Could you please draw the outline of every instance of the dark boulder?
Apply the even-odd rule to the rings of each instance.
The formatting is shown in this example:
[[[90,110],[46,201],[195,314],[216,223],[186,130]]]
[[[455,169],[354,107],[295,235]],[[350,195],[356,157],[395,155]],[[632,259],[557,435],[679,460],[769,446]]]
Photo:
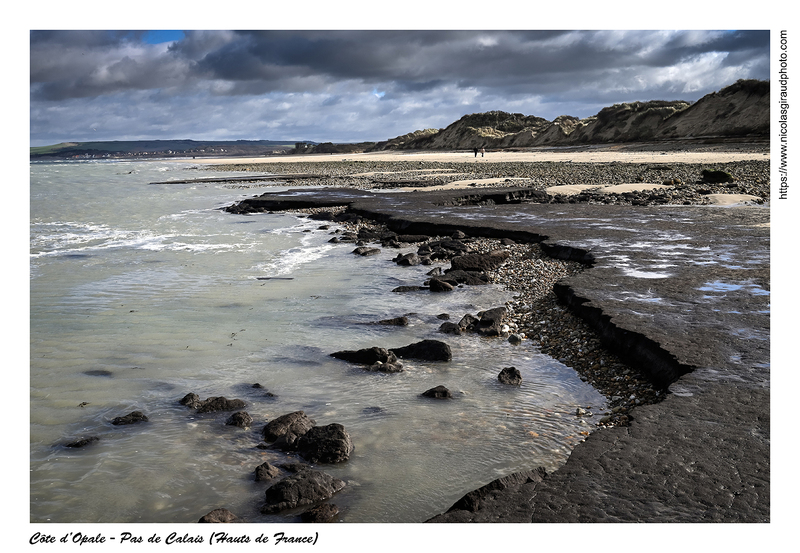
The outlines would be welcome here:
[[[450,322],[444,322],[439,326],[439,331],[443,333],[450,334],[459,335],[463,333],[463,330],[458,324]]]
[[[403,243],[412,243],[423,242],[427,241],[430,237],[426,235],[397,235],[396,238],[397,241]]]
[[[481,334],[487,336],[499,336],[503,335],[503,325],[508,313],[506,307],[498,307],[478,313],[480,320],[480,324],[476,330]]]
[[[451,269],[456,270],[486,272],[495,269],[504,263],[510,255],[506,250],[496,250],[491,252],[483,254],[468,254],[455,257],[451,260]]]
[[[480,324],[480,319],[477,318],[470,314],[465,314],[461,319],[458,324],[459,327],[465,331],[476,331]]]
[[[381,363],[396,363],[397,359],[396,355],[387,349],[378,347],[372,347],[359,350],[346,350],[335,352],[329,355],[335,358],[352,363],[371,366]]]
[[[489,277],[486,273],[475,271],[454,270],[450,269],[445,272],[446,276],[448,280],[453,280],[460,284],[464,284],[472,286],[475,285],[485,285],[489,283]]]
[[[345,483],[341,480],[321,471],[306,469],[289,476],[268,488],[265,492],[266,503],[261,510],[262,514],[271,514],[295,508],[313,505],[325,501],[344,488]]]
[[[734,178],[728,173],[724,171],[720,170],[707,170],[703,169],[701,175],[701,183],[717,184],[733,182]]]
[[[440,385],[423,392],[421,395],[425,397],[437,399],[451,399],[452,395],[450,391],[445,387]]]
[[[91,437],[82,438],[65,444],[65,447],[75,448],[79,448],[84,447],[92,443],[96,442],[100,440],[100,438],[96,436],[89,436]]]
[[[223,508],[219,508],[212,511],[202,517],[198,520],[198,523],[235,523],[240,521],[233,513],[228,510]]]
[[[364,246],[360,246],[354,249],[352,253],[365,257],[368,256],[376,255],[381,253],[381,250],[378,248],[372,248]]]
[[[501,383],[518,386],[521,385],[522,377],[520,371],[514,367],[507,367],[502,369],[498,376],[498,379]]]
[[[281,474],[280,469],[274,466],[267,462],[265,462],[255,468],[255,481],[266,481],[271,480],[275,478]]]
[[[382,320],[372,323],[372,324],[388,326],[409,326],[409,320],[407,316],[395,317],[397,318],[387,319]]]
[[[354,448],[352,441],[344,426],[336,422],[328,425],[314,427],[298,438],[296,445],[297,451],[303,458],[312,463],[336,463],[348,460]]]
[[[242,428],[249,428],[253,422],[253,418],[245,411],[240,411],[233,414],[227,419],[225,424],[231,426],[236,426]]]
[[[187,393],[179,402],[180,404],[195,409],[201,405],[201,401],[198,395],[194,393]]]
[[[422,258],[414,252],[406,254],[400,254],[393,259],[395,263],[401,266],[414,266],[422,264]]]
[[[228,399],[221,396],[205,399],[197,409],[197,413],[208,413],[224,411],[232,411],[243,408],[246,405],[244,401],[239,399]]]
[[[436,340],[424,340],[400,348],[396,348],[391,350],[398,358],[408,358],[429,361],[449,361],[453,358],[450,346],[443,342]]]
[[[393,289],[392,292],[400,293],[418,291],[424,290],[428,290],[428,288],[420,286],[416,286],[404,285],[405,286],[400,286]]]
[[[452,292],[455,288],[452,284],[438,278],[433,278],[430,280],[429,287],[431,292]]]
[[[124,416],[119,417],[115,417],[111,422],[111,424],[116,425],[126,425],[133,424],[141,422],[146,422],[149,420],[142,412],[138,411],[134,411]]]
[[[283,415],[268,422],[262,430],[262,437],[267,442],[274,442],[280,439],[288,445],[295,443],[297,439],[308,431],[315,425],[315,421],[311,419],[302,411],[298,411]]]
[[[180,404],[197,410],[198,413],[205,413],[221,411],[233,411],[245,407],[245,402],[239,399],[235,399],[229,400],[221,396],[209,398],[205,400],[201,400],[197,394],[193,393],[189,393],[179,401]]]
[[[307,523],[326,523],[335,522],[335,518],[339,513],[339,509],[336,505],[325,503],[315,506],[301,514],[301,521]]]

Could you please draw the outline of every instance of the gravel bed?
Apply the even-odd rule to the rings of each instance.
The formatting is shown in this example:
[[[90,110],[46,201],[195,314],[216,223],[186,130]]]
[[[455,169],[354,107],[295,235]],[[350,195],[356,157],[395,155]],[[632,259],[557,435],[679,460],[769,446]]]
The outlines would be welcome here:
[[[635,193],[602,195],[589,192],[575,196],[552,196],[552,201],[560,203],[586,202],[631,205],[663,204],[668,205],[706,204],[708,194],[748,194],[767,202],[770,197],[770,161],[766,159],[709,164],[675,163],[605,163],[539,162],[455,163],[420,161],[352,161],[214,165],[210,170],[274,173],[314,174],[315,178],[302,178],[284,182],[275,181],[274,185],[298,187],[305,186],[348,187],[362,190],[407,187],[425,188],[462,180],[495,178],[508,179],[494,184],[476,184],[481,187],[500,187],[517,186],[539,190],[560,185],[608,185],[638,183],[671,185],[673,189]],[[733,182],[715,184],[702,182],[702,170],[724,171],[733,177]]]
[[[582,271],[586,268],[580,263],[553,259],[546,255],[538,244],[519,244],[507,239],[472,238],[464,240],[474,253],[485,253],[500,249],[507,251],[510,255],[504,264],[488,273],[491,283],[502,285],[516,295],[505,305],[509,314],[506,322],[512,334],[511,339],[520,338],[519,349],[533,348],[574,369],[582,380],[589,383],[609,400],[609,411],[597,414],[586,410],[575,411],[577,415],[599,426],[621,426],[629,424],[629,413],[635,406],[655,403],[665,398],[665,393],[653,386],[645,374],[622,361],[603,346],[596,334],[588,325],[559,302],[553,291],[553,285],[561,279]],[[371,221],[363,220],[357,223],[338,223],[354,234],[365,227],[375,230],[385,228]],[[347,210],[343,207],[297,210],[293,213],[312,214],[327,212],[336,214]],[[445,237],[431,237],[435,240]]]

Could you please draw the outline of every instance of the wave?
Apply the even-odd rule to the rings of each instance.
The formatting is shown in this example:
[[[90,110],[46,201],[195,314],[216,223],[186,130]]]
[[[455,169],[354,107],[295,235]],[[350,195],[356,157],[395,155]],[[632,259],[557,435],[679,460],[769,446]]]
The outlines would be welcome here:
[[[134,230],[117,228],[102,224],[67,222],[52,222],[31,224],[30,245],[30,255],[31,259],[55,256],[69,256],[84,255],[99,251],[126,248],[154,251],[184,251],[195,252],[218,251],[238,251],[251,247],[252,243],[223,241],[218,243],[208,241],[221,235],[192,235],[168,233],[158,233],[148,230]]]

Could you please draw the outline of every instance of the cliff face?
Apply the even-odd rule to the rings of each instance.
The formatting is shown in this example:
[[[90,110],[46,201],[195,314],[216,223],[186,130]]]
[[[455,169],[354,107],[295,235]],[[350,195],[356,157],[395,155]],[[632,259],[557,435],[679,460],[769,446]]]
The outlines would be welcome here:
[[[418,131],[376,145],[370,150],[403,149],[446,149],[505,148],[631,142],[706,137],[765,137],[769,135],[769,81],[741,80],[736,83],[702,98],[694,104],[683,101],[654,101],[617,104],[603,109],[594,116],[584,119],[563,115],[551,122],[539,117],[496,111],[467,115],[443,129]]]

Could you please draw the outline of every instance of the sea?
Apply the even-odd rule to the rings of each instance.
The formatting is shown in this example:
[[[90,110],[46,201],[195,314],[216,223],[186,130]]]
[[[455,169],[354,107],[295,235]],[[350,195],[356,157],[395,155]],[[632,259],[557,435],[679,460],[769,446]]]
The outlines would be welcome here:
[[[503,304],[514,295],[499,285],[462,287],[448,294],[390,292],[399,285],[421,285],[431,267],[398,267],[391,258],[414,249],[384,249],[379,256],[354,256],[354,244],[330,242],[338,228],[292,213],[233,215],[221,209],[243,198],[282,188],[283,184],[176,183],[172,181],[229,175],[199,167],[189,160],[30,162],[30,523],[192,523],[215,508],[227,508],[246,522],[298,522],[298,511],[273,515],[260,514],[268,482],[255,482],[254,469],[265,461],[275,466],[303,459],[262,445],[260,434],[266,422],[290,412],[303,411],[319,425],[342,423],[356,446],[347,462],[315,466],[347,483],[330,501],[339,507],[343,523],[418,523],[445,511],[464,494],[504,475],[541,466],[550,472],[560,467],[593,426],[575,415],[577,407],[601,410],[606,400],[571,369],[541,353],[527,341],[516,347],[503,339],[438,333],[443,312],[455,319]],[[334,351],[372,347],[396,348],[425,339],[445,340],[453,350],[452,362],[404,361],[405,372],[391,374],[370,372],[329,356]],[[254,422],[248,429],[225,424],[230,413],[199,414],[178,402],[191,391],[201,397],[241,398]],[[496,380],[501,369],[512,365],[520,370],[524,382],[517,388]],[[431,400],[420,393],[442,384],[455,396],[449,400]],[[133,411],[141,411],[149,421],[119,426],[110,422]],[[392,328],[371,322],[407,314],[410,325]],[[95,440],[80,449],[65,446],[84,437]]]

